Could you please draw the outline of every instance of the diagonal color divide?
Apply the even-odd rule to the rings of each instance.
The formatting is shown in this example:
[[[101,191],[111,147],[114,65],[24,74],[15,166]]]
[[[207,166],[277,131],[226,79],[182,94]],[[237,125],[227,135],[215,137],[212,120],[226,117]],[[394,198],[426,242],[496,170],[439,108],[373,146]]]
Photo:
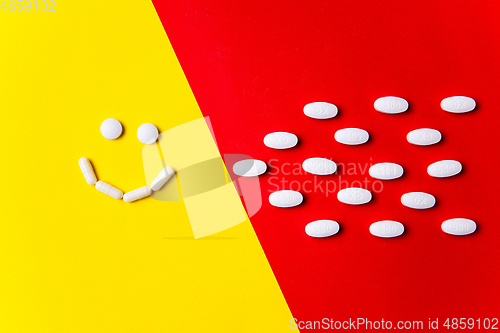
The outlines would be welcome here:
[[[226,181],[226,175],[223,161],[215,142],[215,137],[210,129],[209,118],[204,117],[182,124],[161,133],[158,140],[159,144],[145,145],[142,152],[144,169],[147,184],[151,183],[166,165],[173,167],[180,186],[180,195],[173,177],[158,194],[154,193],[153,198],[160,201],[180,201],[181,195],[187,211],[194,237],[199,238],[211,235],[230,228],[247,220],[247,216],[235,186],[238,186],[240,194],[243,195],[250,217],[260,209],[262,202],[258,177],[239,178],[230,171],[228,179],[237,181],[238,185]],[[242,155],[226,155],[226,162],[231,161],[230,166],[239,159],[250,157]]]

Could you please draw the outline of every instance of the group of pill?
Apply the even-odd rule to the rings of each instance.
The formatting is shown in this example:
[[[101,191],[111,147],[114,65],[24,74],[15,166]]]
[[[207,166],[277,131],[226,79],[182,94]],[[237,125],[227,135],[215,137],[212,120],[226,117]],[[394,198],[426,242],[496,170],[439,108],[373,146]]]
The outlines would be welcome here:
[[[315,157],[307,159],[303,162],[302,167],[306,172],[316,175],[329,175],[335,173],[337,169],[336,163],[328,159]],[[441,140],[442,136],[438,130],[426,128],[420,128],[407,133],[407,141],[412,144],[423,146],[435,144]],[[267,166],[264,161],[248,159],[237,162],[233,166],[233,173],[243,177],[253,177],[258,176],[266,172]],[[270,194],[269,201],[271,205],[283,208],[293,207],[302,203],[303,197],[299,191],[281,190]],[[360,188],[347,188],[340,190],[337,194],[337,199],[342,203],[354,205],[365,204],[373,198],[370,191]],[[410,192],[402,195],[401,200],[402,204],[410,208],[419,209],[427,209],[433,207],[437,201],[431,194],[420,192]],[[383,180],[389,180],[401,177],[404,171],[402,166],[394,163],[379,163],[369,167],[369,173],[371,177]],[[314,119],[328,119],[336,116],[339,110],[334,104],[323,102],[315,102],[304,105],[304,114]],[[453,176],[461,172],[462,166],[460,162],[452,160],[442,160],[428,166],[427,172],[430,176],[440,178]],[[446,111],[454,113],[465,113],[473,110],[476,105],[474,99],[463,96],[455,96],[442,99],[441,108]],[[264,143],[267,147],[275,149],[288,149],[297,145],[298,139],[296,135],[286,132],[276,132],[265,135]],[[391,96],[378,98],[373,105],[377,111],[390,114],[405,112],[408,108],[408,102],[402,98]],[[337,131],[334,137],[337,142],[348,145],[359,145],[368,141],[369,135],[367,131],[357,128],[345,128]],[[337,222],[328,220],[320,220],[309,223],[304,230],[308,235],[314,237],[327,237],[336,234],[340,228]],[[477,229],[474,221],[467,219],[459,218],[444,221],[441,226],[444,232],[455,235],[466,235],[472,233]],[[404,225],[395,221],[380,221],[372,224],[369,230],[373,235],[381,237],[395,237],[401,235],[404,231]]]
[[[122,199],[126,202],[132,202],[150,196],[153,191],[159,191],[174,173],[174,169],[167,165],[158,175],[149,186],[144,186],[123,194],[122,191],[103,181],[97,179],[90,161],[86,157],[79,158],[79,165],[88,185],[94,185],[97,190],[116,199]],[[107,139],[116,139],[122,134],[122,125],[117,119],[110,118],[103,121],[100,128],[102,135]],[[145,144],[151,144],[155,143],[158,137],[158,130],[153,124],[147,123],[140,126],[137,132],[137,136],[140,141]]]

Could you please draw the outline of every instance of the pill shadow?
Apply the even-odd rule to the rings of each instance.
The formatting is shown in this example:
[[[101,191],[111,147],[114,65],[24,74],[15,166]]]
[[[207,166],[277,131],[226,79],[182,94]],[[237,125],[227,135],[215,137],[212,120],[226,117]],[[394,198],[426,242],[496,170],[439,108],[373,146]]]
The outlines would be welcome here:
[[[404,227],[404,231],[403,232],[400,236],[394,237],[392,238],[405,239],[411,236],[412,231],[412,227],[410,226],[405,225],[407,224],[400,222],[402,223]]]
[[[468,236],[476,237],[480,235],[482,233],[482,229],[477,222],[473,221],[476,223],[476,227],[475,231],[471,234],[467,235]]]
[[[445,134],[444,136],[443,134],[440,130],[441,136],[441,140],[436,143],[432,145],[429,146],[433,147],[431,146],[436,146],[441,144],[445,144],[447,143],[447,139]],[[421,147],[425,147],[427,146],[423,146]]]
[[[379,193],[374,193],[376,194],[372,194],[371,200],[368,202],[364,204],[361,205],[366,206],[374,205],[379,201],[378,196]]]
[[[333,238],[331,237],[335,238],[333,237],[338,236],[340,235],[341,236],[345,233],[344,229],[344,227],[345,229],[344,224],[340,223],[341,222],[336,221],[339,225],[339,231],[335,234],[329,237],[325,237],[328,238]]]
[[[328,119],[329,120],[333,121],[334,120],[343,119],[345,117],[344,114],[344,113],[340,107],[338,107],[338,111],[336,116]]]
[[[451,177],[451,178],[456,177],[464,177],[464,175],[467,175],[468,171],[466,166],[464,166],[461,162],[462,168],[459,174],[456,175]]]
[[[160,127],[156,126],[158,125],[152,124],[157,128],[158,132],[158,137],[156,142],[155,143],[155,144],[159,144],[161,136],[162,131],[163,132]]]
[[[403,174],[399,177],[395,179],[389,180],[387,181],[393,181],[395,182],[399,180],[404,180],[408,177],[407,174],[408,170],[403,167]]]
[[[120,123],[122,126],[122,132],[121,132],[119,137],[113,140],[125,140],[122,138],[124,138],[127,132],[126,128],[123,124],[123,121],[119,119],[117,119]]]
[[[294,148],[298,147],[300,148],[302,144],[301,141],[302,141],[301,136],[300,138],[297,134],[297,144],[294,146],[290,148]],[[286,150],[285,148],[284,150]]]
[[[332,175],[333,177],[333,175],[337,176],[341,176],[345,174],[345,172],[344,174],[346,168],[344,164],[345,163],[336,163],[337,167],[336,171]]]
[[[422,211],[425,211],[435,209],[437,207],[438,209],[441,204],[439,198],[432,194],[430,195],[434,196],[435,200],[434,206],[431,207],[427,209],[422,209]],[[430,192],[426,192],[424,193],[428,193]]]
[[[476,103],[476,105],[474,109],[467,113],[474,113],[474,114],[479,111],[481,110],[481,104],[476,101],[478,100],[474,99]]]
[[[96,170],[95,165],[91,159],[90,158],[86,159],[88,160],[91,166],[93,171],[96,178],[96,182],[100,180],[98,173]]]

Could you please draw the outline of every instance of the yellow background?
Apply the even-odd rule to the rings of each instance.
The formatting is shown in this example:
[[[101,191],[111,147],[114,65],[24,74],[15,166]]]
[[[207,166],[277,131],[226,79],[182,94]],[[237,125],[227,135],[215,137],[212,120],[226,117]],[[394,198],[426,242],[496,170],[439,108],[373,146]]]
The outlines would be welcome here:
[[[1,172],[2,176],[0,238],[0,332],[274,332],[289,331],[290,313],[249,221],[210,237],[194,241],[183,202],[159,202],[149,198],[130,205],[108,197],[85,183],[77,162],[82,155],[91,159],[98,177],[126,191],[145,185],[141,154],[142,144],[136,139],[136,130],[142,123],[151,122],[162,131],[202,116],[186,80],[150,1],[57,1],[54,12],[13,12],[0,10],[1,47],[0,58],[0,106]],[[117,118],[124,125],[124,134],[117,140],[105,140],[99,132],[100,122],[109,117]]]

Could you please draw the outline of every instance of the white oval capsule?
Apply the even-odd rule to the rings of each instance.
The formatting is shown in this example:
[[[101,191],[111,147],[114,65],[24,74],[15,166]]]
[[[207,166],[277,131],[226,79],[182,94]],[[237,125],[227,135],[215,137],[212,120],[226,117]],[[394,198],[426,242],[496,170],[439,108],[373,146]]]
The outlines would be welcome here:
[[[422,192],[409,192],[411,193],[406,193],[402,195],[401,200],[402,204],[407,207],[417,209],[427,209],[433,207],[437,201],[433,195]]]
[[[90,185],[94,185],[95,184],[97,180],[91,164],[90,163],[87,158],[83,157],[79,159],[79,165],[87,183]]]
[[[276,207],[287,208],[296,206],[302,203],[303,197],[301,193],[296,191],[286,190],[278,191],[270,194],[269,199],[270,204]]]
[[[305,230],[306,234],[312,237],[328,237],[334,235],[339,232],[340,228],[339,224],[337,222],[330,220],[318,220],[310,223],[306,225]]]
[[[291,133],[285,132],[273,132],[275,133],[270,133],[266,135],[264,139],[264,143],[267,147],[275,149],[286,149],[294,147],[298,142],[297,136]]]
[[[384,113],[393,114],[404,112],[408,109],[409,105],[405,99],[398,97],[390,96],[382,97],[377,99],[374,103],[374,107],[376,110]]]
[[[130,192],[125,193],[123,196],[123,200],[126,202],[130,202],[138,200],[148,196],[151,194],[151,189],[148,185],[143,187],[139,188]]]
[[[338,113],[338,108],[333,104],[325,102],[314,102],[305,105],[303,109],[304,114],[312,118],[319,119],[326,119],[335,117]]]
[[[354,128],[343,128],[345,129],[338,130],[335,134],[335,140],[340,143],[348,145],[357,145],[362,144],[368,141],[369,137],[368,132],[362,129]]]
[[[169,166],[166,166],[153,181],[151,184],[151,188],[153,191],[157,191],[161,189],[163,186],[170,178],[174,173],[174,169]]]
[[[463,113],[471,111],[477,106],[475,100],[469,97],[461,96],[454,96],[446,98],[441,101],[441,108],[446,111],[454,113]]]
[[[377,179],[386,180],[390,180],[398,178],[402,176],[404,172],[403,167],[397,164],[393,163],[379,163],[374,165],[369,168],[369,172],[370,176]]]
[[[102,181],[98,181],[95,186],[97,190],[116,199],[121,199],[123,195],[123,192],[116,188]]]
[[[441,140],[442,136],[438,130],[426,128],[417,129],[412,131],[407,134],[407,141],[412,144],[417,145],[431,145],[437,143]]]
[[[450,219],[443,222],[440,228],[445,232],[452,235],[467,235],[475,232],[477,226],[475,222],[469,219],[461,218],[453,218],[455,219]]]
[[[370,225],[369,230],[372,235],[385,238],[388,238],[400,236],[404,231],[404,225],[399,222],[387,220],[376,222]]]
[[[443,160],[434,163],[428,166],[427,171],[430,176],[440,178],[453,176],[461,172],[462,166],[460,162],[453,160]]]
[[[260,160],[248,159],[236,162],[233,166],[233,171],[236,175],[244,177],[253,177],[258,176],[266,172],[267,168],[266,163]]]
[[[322,158],[309,158],[304,161],[302,165],[303,168],[306,172],[317,175],[329,175],[335,173],[337,169],[336,163],[328,159]]]
[[[370,191],[360,188],[347,188],[341,190],[337,193],[337,197],[339,201],[347,204],[356,205],[368,203],[372,199],[372,195]]]

